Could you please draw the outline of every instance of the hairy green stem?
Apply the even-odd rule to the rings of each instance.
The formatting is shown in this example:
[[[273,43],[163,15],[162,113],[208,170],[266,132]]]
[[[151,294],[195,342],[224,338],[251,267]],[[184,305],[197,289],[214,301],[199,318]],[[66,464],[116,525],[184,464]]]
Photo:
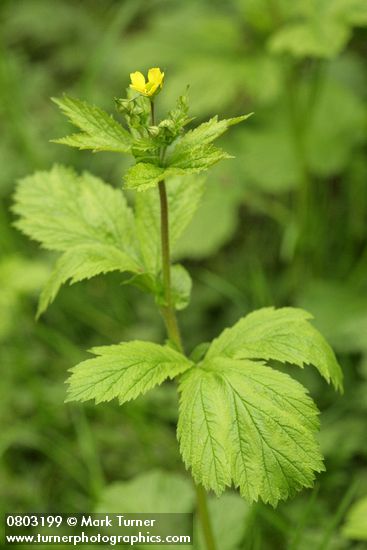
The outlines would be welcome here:
[[[161,235],[162,257],[162,268],[165,304],[161,309],[165,322],[167,333],[169,337],[179,350],[183,352],[183,347],[178,325],[176,314],[172,300],[171,287],[170,264],[169,231],[168,205],[166,189],[164,181],[159,182],[160,209],[161,211]],[[197,510],[202,529],[207,550],[216,550],[216,547],[209,514],[205,489],[201,486],[195,486],[197,499]]]
[[[158,183],[160,203],[161,225],[162,276],[163,280],[164,300],[165,304],[161,309],[162,315],[164,319],[168,336],[180,351],[184,353],[182,341],[177,320],[176,313],[172,299],[171,282],[170,242],[169,237],[169,213],[166,186],[164,180]],[[197,509],[207,550],[216,550],[216,546],[208,509],[206,491],[201,485],[195,486],[197,501]],[[155,122],[154,102],[150,99],[151,111],[151,119],[153,126]]]
[[[164,318],[168,335],[181,352],[183,351],[183,347],[177,320],[174,307],[172,300],[171,283],[170,255],[169,236],[168,203],[165,182],[162,181],[158,183],[159,189],[160,204],[161,220],[161,238],[162,260],[162,271],[164,295],[164,300],[165,304],[162,308],[162,314]]]

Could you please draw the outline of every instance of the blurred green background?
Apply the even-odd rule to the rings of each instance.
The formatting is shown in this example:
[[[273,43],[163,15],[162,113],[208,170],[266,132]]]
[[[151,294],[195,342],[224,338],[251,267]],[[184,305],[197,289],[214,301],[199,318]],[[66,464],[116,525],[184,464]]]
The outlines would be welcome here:
[[[356,533],[342,528],[351,504],[367,495],[367,106],[367,0],[149,0],[0,0],[0,76],[0,308],[1,381],[0,392],[0,511],[91,511],[102,503],[112,509],[111,500],[130,494],[130,504],[141,488],[154,503],[155,477],[171,480],[166,487],[167,507],[184,472],[175,436],[177,408],[176,391],[169,383],[122,408],[113,402],[99,406],[64,404],[66,369],[86,357],[86,348],[136,338],[162,341],[165,330],[150,298],[122,284],[119,275],[107,275],[62,290],[55,303],[37,324],[34,319],[38,294],[50,272],[53,258],[14,230],[10,207],[16,179],[38,169],[48,169],[56,161],[91,171],[118,187],[128,163],[116,154],[81,152],[48,143],[71,129],[48,98],[67,92],[113,112],[113,97],[122,95],[132,71],[158,66],[166,72],[165,87],[157,102],[158,117],[190,83],[191,110],[198,123],[217,113],[223,118],[254,110],[251,120],[230,132],[224,147],[237,157],[210,171],[204,201],[181,242],[180,254],[192,274],[194,285],[191,307],[179,314],[187,349],[208,340],[251,309],[267,305],[301,305],[315,315],[315,322],[336,350],[345,374],[345,395],[337,395],[310,369],[290,372],[306,384],[322,412],[320,439],[328,471],[318,477],[316,486],[276,509],[260,504],[249,507],[233,494],[212,503],[220,550],[327,549],[367,548],[366,543],[351,540]],[[121,512],[126,503],[122,500],[114,506]],[[112,492],[106,486],[122,481]]]

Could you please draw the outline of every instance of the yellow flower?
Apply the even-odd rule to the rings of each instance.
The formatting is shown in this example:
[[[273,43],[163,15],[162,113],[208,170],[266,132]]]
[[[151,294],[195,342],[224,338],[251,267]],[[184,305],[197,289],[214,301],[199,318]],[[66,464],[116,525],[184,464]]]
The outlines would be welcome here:
[[[130,74],[131,82],[130,87],[140,93],[147,97],[151,97],[155,94],[159,92],[163,85],[164,73],[165,72],[161,72],[160,68],[151,68],[148,72],[148,82],[145,81],[145,77],[142,73],[138,71]]]

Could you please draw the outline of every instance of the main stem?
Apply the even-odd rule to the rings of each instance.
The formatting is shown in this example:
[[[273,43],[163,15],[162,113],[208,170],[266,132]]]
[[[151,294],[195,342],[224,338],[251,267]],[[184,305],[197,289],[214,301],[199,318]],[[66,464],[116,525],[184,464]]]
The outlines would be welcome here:
[[[160,308],[164,319],[168,336],[180,351],[184,353],[182,341],[177,320],[176,313],[172,299],[171,282],[170,248],[169,233],[169,215],[167,195],[165,182],[161,181],[158,185],[159,190],[161,221],[161,239],[162,261],[162,271],[164,295],[164,299],[165,305]],[[209,513],[205,489],[200,485],[195,486],[196,492],[198,517],[200,521],[207,550],[216,550],[216,546]],[[151,115],[153,126],[155,122],[154,111],[154,104],[151,99]]]

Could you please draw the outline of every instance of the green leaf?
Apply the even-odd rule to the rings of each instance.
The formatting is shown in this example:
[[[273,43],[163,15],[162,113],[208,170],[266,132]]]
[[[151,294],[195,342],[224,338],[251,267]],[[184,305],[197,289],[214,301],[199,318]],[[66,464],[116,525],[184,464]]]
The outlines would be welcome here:
[[[218,121],[218,117],[216,116],[192,130],[188,132],[179,139],[172,151],[167,154],[167,164],[172,167],[181,168],[196,173],[203,171],[222,159],[231,158],[227,153],[211,145],[212,142],[226,132],[229,127],[245,120],[252,115],[244,115],[239,117]]]
[[[199,173],[208,169],[221,160],[233,158],[233,157],[224,151],[212,145],[198,145],[194,147],[184,144],[178,144],[172,152],[167,155],[167,162],[169,165],[169,170],[184,171],[184,173]]]
[[[14,212],[21,218],[16,222],[17,227],[31,238],[38,241],[47,249],[61,251],[67,251],[71,246],[88,245],[95,243],[113,245],[122,249],[135,250],[134,223],[134,217],[121,191],[114,189],[98,178],[86,172],[79,176],[70,168],[56,165],[49,171],[37,172],[21,180],[18,185],[15,196]]]
[[[171,287],[172,299],[176,310],[181,310],[186,308],[189,303],[192,286],[192,280],[187,270],[182,265],[178,264],[172,266],[171,271]],[[157,303],[160,305],[165,305],[163,285],[162,282],[160,288],[156,296]]]
[[[125,187],[130,189],[134,189],[138,191],[144,191],[156,187],[159,182],[176,176],[184,176],[189,174],[198,173],[207,168],[212,164],[224,158],[230,158],[226,153],[222,152],[218,149],[212,148],[213,150],[208,157],[195,158],[190,156],[185,158],[181,158],[183,165],[186,161],[186,166],[174,166],[164,167],[145,162],[139,162],[127,170],[124,177]],[[189,165],[191,161],[197,163],[197,169]],[[187,161],[189,157],[192,160]],[[200,151],[200,155],[204,154]]]
[[[192,510],[194,503],[194,487],[188,478],[175,473],[157,470],[154,470],[144,473],[128,481],[117,482],[105,488],[98,503],[96,513],[121,513],[121,511],[131,514],[136,513],[186,513]],[[180,498],[176,497],[180,494]]]
[[[189,303],[192,285],[192,280],[187,270],[181,264],[177,264],[171,266],[171,293],[172,303],[175,309],[180,310],[186,308]],[[143,291],[154,295],[156,302],[159,306],[163,306],[167,305],[164,296],[164,289],[161,271],[155,274],[151,272],[144,272],[146,273],[136,274],[125,282],[125,284],[131,284]]]
[[[218,356],[238,358],[273,360],[291,363],[303,368],[305,364],[312,364],[328,382],[331,381],[336,389],[342,390],[342,384],[343,378],[341,369],[331,348],[321,334],[308,322],[313,316],[303,310],[289,307],[277,309],[270,307],[252,312],[244,318],[239,320],[233,327],[224,330],[220,336],[212,342],[207,354],[208,359]]]
[[[161,383],[168,378],[172,378],[188,369],[193,364],[185,356],[169,347],[147,342],[134,341],[117,345],[98,347],[91,350],[97,357],[85,361],[69,370],[73,373],[68,380],[69,385],[67,401],[83,401],[94,399],[98,403],[118,398],[120,404],[135,398]]]
[[[221,358],[212,358],[204,361],[199,368],[193,368],[183,375],[180,385],[181,398],[178,431],[181,452],[186,466],[191,468],[195,481],[219,494],[233,481],[234,485],[240,488],[241,495],[251,502],[261,499],[275,506],[281,500],[293,495],[303,487],[311,487],[316,473],[324,470],[319,447],[314,435],[318,428],[317,408],[302,386],[287,375],[265,366],[259,362]]]
[[[250,509],[246,502],[238,494],[230,493],[225,493],[219,498],[216,497],[208,499],[208,507],[212,525],[215,540],[220,550],[237,550],[241,548],[240,544],[245,534],[248,522],[247,521]],[[204,539],[199,519],[197,522],[197,533],[194,538],[198,545],[197,550],[206,550],[206,545]]]
[[[107,245],[94,244],[92,245],[81,245],[72,248],[61,256],[57,262],[51,275],[41,294],[37,314],[38,318],[54,300],[61,286],[70,279],[70,285],[85,279],[89,279],[99,274],[105,273],[116,270],[121,271],[136,271],[136,264],[127,254],[113,246]]]
[[[277,53],[288,52],[297,57],[312,56],[326,58],[334,57],[342,51],[350,37],[354,26],[362,26],[367,24],[367,10],[365,0],[325,0],[321,2],[315,0],[305,3],[299,3],[295,8],[295,16],[293,21],[288,22],[273,35],[270,41],[270,51]]]
[[[48,275],[48,267],[46,262],[34,259],[24,259],[19,255],[8,255],[4,254],[0,260],[0,308],[1,312],[0,335],[0,341],[14,333],[19,324],[19,316],[21,316],[21,306],[24,312],[24,297],[32,296],[38,293],[40,289],[47,279]]]
[[[244,121],[248,119],[253,113],[228,119],[224,119],[219,121],[217,115],[208,121],[189,131],[181,138],[177,145],[180,149],[185,147],[185,148],[201,146],[209,144],[222,135],[232,126]]]
[[[365,105],[363,100],[346,86],[342,86],[333,79],[326,79],[318,97],[305,138],[305,146],[308,165],[312,172],[322,177],[333,176],[348,167],[355,156],[356,147],[365,140]],[[333,125],[329,124],[329,120],[333,120]]]
[[[125,186],[126,188],[135,189],[139,191],[144,191],[155,186],[167,176],[165,168],[146,162],[139,162],[128,169],[124,177]]]
[[[42,295],[39,310],[40,314],[54,298],[61,284],[70,279],[74,282],[115,269],[122,271],[138,272],[144,270],[139,256],[135,230],[135,223],[133,214],[120,190],[116,190],[99,179],[87,173],[78,176],[73,170],[60,166],[54,166],[50,172],[38,172],[20,181],[15,196],[14,212],[19,216],[16,226],[27,235],[41,243],[44,247],[65,253],[60,259]]]
[[[153,526],[149,528],[150,534],[163,536],[173,533],[190,533],[190,514],[194,507],[195,496],[193,484],[188,477],[173,472],[157,470],[152,470],[128,480],[114,483],[103,490],[96,509],[96,513],[112,513],[121,514],[121,510],[127,514],[166,514],[166,522],[163,517],[159,522],[159,526]],[[133,548],[150,550],[150,545],[140,543]],[[155,544],[155,550],[167,550],[167,545]],[[174,544],[169,546],[170,549],[182,549],[182,545]],[[129,532],[138,536],[141,529],[137,527],[136,532],[130,528]],[[191,545],[186,549],[192,549]]]
[[[103,110],[97,107],[80,100],[64,95],[63,98],[54,98],[52,99],[73,124],[83,132],[62,138],[53,140],[54,142],[67,145],[81,149],[91,149],[95,151],[110,151],[126,153],[130,152],[132,139],[128,131],[111,116]]]
[[[169,209],[169,228],[171,252],[174,257],[175,254],[175,244],[190,222],[198,206],[204,191],[204,179],[196,176],[174,177],[167,186],[167,197]],[[144,193],[137,194],[135,205],[137,232],[144,261],[147,270],[156,273],[161,269],[160,219],[160,204],[159,195],[157,189],[151,189]]]
[[[337,282],[329,280],[312,280],[312,282],[301,289],[297,301],[299,306],[315,313],[315,325],[325,336],[336,351],[345,354],[365,354],[367,350],[367,297],[365,293],[360,287],[343,282]]]
[[[125,176],[125,185],[126,187],[143,191],[155,186],[161,181],[174,176],[189,174],[197,174],[208,169],[213,165],[221,160],[231,158],[233,158],[224,151],[212,145],[211,142],[221,135],[231,126],[247,119],[250,115],[243,116],[220,121],[215,117],[193,130],[188,132],[174,144],[172,150],[168,150],[166,157],[164,166],[159,166],[146,162],[139,162],[128,170]]]
[[[326,58],[332,58],[341,52],[350,35],[349,28],[338,21],[325,21],[320,20],[311,22],[288,24],[280,29],[270,40],[270,50],[275,53],[290,53],[296,57],[309,57],[307,56]]]
[[[346,522],[342,529],[342,533],[346,538],[354,540],[360,540],[367,541],[367,525],[366,521],[367,513],[367,497],[364,497],[356,502],[349,511],[346,518]]]
[[[189,225],[180,237],[174,247],[174,253],[177,258],[190,258],[199,259],[213,255],[232,237],[238,224],[238,214],[239,206],[243,201],[243,193],[239,192],[238,186],[232,184],[222,177],[219,182],[217,174],[215,179],[206,185],[202,200]]]

